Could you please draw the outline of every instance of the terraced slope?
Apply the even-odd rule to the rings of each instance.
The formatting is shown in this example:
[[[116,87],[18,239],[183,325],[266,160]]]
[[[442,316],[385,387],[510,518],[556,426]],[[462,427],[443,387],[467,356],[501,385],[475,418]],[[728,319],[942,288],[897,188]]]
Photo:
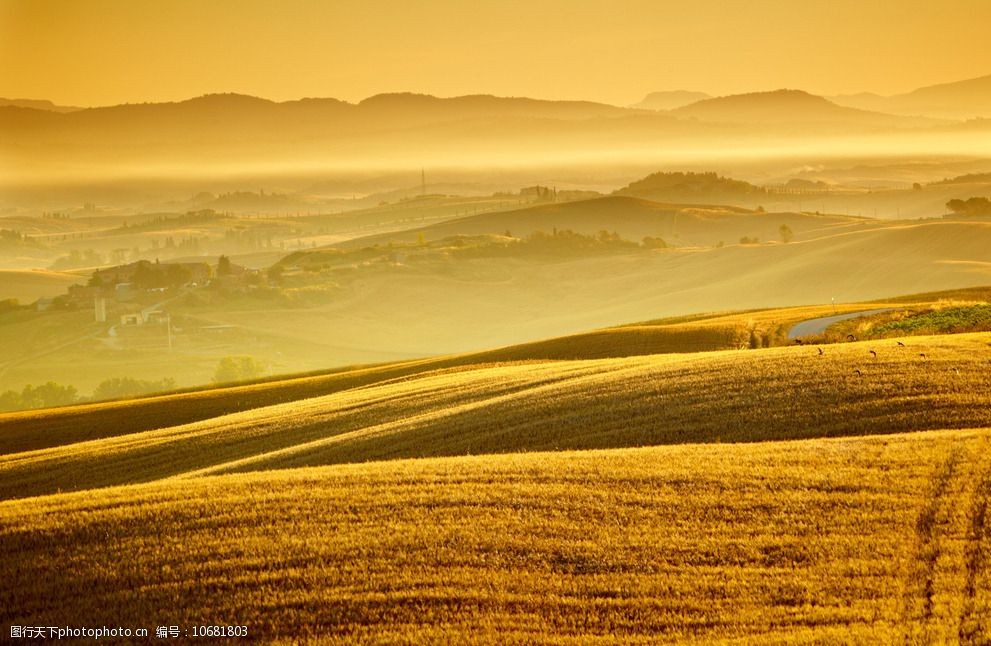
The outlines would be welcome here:
[[[961,430],[881,437],[752,444],[687,446],[416,460],[195,478],[0,503],[0,579],[17,584],[0,586],[4,621],[20,625],[104,624],[128,626],[246,624],[251,637],[274,643],[373,641],[408,643],[712,643],[717,641],[775,643],[986,643],[991,636],[988,506],[991,478],[989,430]]]

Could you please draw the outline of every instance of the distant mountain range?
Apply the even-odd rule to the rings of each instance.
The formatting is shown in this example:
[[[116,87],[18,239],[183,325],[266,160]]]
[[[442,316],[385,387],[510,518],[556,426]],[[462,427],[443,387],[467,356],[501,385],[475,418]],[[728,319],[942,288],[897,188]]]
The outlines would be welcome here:
[[[674,110],[672,114],[706,121],[757,124],[787,124],[791,123],[872,126],[881,127],[914,127],[935,125],[937,121],[923,117],[906,117],[840,106],[820,96],[812,95],[804,91],[783,89],[775,91],[733,95],[702,100]]]
[[[423,137],[452,136],[481,128],[485,134],[538,132],[570,134],[576,130],[591,131],[592,120],[598,130],[677,129],[676,120],[769,126],[800,123],[842,127],[899,128],[933,125],[931,120],[885,114],[840,106],[824,98],[794,89],[703,99],[664,113],[582,101],[556,101],[480,95],[445,98],[416,94],[379,94],[355,104],[329,98],[308,98],[295,101],[277,102],[240,94],[212,94],[179,102],[133,104],[73,110],[12,105],[0,107],[0,132],[5,140],[32,145],[134,146],[159,143],[202,145],[212,142],[287,141],[309,142],[323,137],[352,139],[359,135],[382,135],[419,129]]]
[[[445,98],[409,93],[375,95],[356,104],[325,97],[280,102],[239,94],[212,94],[178,102],[130,104],[79,110],[42,101],[0,101],[0,155],[14,161],[6,178],[111,177],[125,173],[163,174],[241,173],[261,168],[283,172],[329,167],[394,169],[416,167],[424,163],[452,165],[556,161],[626,150],[646,156],[678,146],[720,148],[745,142],[794,142],[798,138],[876,135],[917,129],[931,137],[941,136],[942,120],[848,107],[799,90],[780,90],[702,99],[665,111],[581,101],[556,101],[484,95]],[[911,94],[924,97],[950,97],[982,84],[957,84]],[[650,105],[672,105],[701,95],[675,92],[653,95]],[[952,124],[958,138],[988,131],[991,122],[975,122],[965,125]]]
[[[831,97],[835,103],[850,107],[907,115],[920,115],[952,119],[991,118],[991,75],[977,78],[925,87],[904,94],[885,96],[869,93]]]
[[[868,111],[881,112],[904,116],[919,116],[940,119],[963,120],[977,118],[991,118],[991,75],[976,78],[924,87],[904,94],[885,96],[870,92],[822,97],[837,105]],[[717,98],[705,93],[679,90],[653,92],[631,107],[635,108],[664,111],[676,110],[704,100]]]
[[[638,109],[661,110],[671,110],[713,97],[707,93],[699,92],[677,90],[675,91],[665,91],[653,92],[647,95],[644,99],[629,107]]]
[[[63,106],[57,105],[50,101],[46,100],[16,99],[9,99],[0,97],[0,107],[5,106],[9,106],[51,111],[56,112],[72,112],[83,108],[71,106]]]

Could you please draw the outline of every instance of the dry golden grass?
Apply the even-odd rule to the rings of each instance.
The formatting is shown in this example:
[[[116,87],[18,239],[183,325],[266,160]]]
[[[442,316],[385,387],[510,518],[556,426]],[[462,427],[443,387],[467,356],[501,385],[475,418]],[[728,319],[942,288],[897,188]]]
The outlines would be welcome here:
[[[991,481],[991,432],[962,430],[881,437],[751,444],[689,446],[401,461],[188,479],[0,503],[0,603],[6,623],[29,625],[98,625],[245,624],[254,639],[271,642],[514,643],[916,643],[986,643],[991,637],[991,589],[987,511]]]
[[[0,499],[156,480],[178,475],[260,470],[403,458],[528,451],[614,448],[697,442],[744,442],[991,426],[991,334],[912,338],[907,345],[854,343],[827,347],[824,355],[809,347],[562,362],[469,366],[430,371],[342,391],[180,425],[0,456]]]

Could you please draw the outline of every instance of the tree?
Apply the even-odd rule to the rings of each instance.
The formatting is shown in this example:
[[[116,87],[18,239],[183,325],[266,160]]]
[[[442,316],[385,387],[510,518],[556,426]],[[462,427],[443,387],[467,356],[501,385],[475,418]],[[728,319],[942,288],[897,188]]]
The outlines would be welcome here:
[[[0,393],[0,411],[14,411],[22,408],[22,402],[20,394],[13,390],[10,390]]]
[[[214,382],[219,383],[224,383],[249,380],[259,377],[264,374],[264,367],[255,357],[244,355],[239,356],[228,356],[221,359],[215,372],[214,378]]]
[[[174,379],[166,378],[159,381],[140,380],[128,377],[118,377],[104,380],[97,387],[94,392],[94,399],[103,400],[129,397],[156,392],[161,392],[176,389],[176,383]]]
[[[76,387],[70,386],[63,386],[50,381],[36,387],[29,385],[25,386],[21,394],[21,407],[26,408],[37,408],[59,406],[73,403],[78,400]]]
[[[232,265],[230,259],[225,255],[221,255],[218,260],[217,271],[217,276],[226,276],[232,274]]]
[[[668,246],[665,240],[659,237],[647,236],[643,238],[642,243],[643,247],[647,249],[664,249]]]
[[[788,243],[792,241],[794,236],[793,232],[790,227],[786,224],[782,224],[779,228],[780,237],[783,243]]]
[[[945,204],[950,211],[960,215],[975,216],[980,216],[991,215],[991,200],[984,197],[972,197],[966,200],[956,199],[952,199]]]

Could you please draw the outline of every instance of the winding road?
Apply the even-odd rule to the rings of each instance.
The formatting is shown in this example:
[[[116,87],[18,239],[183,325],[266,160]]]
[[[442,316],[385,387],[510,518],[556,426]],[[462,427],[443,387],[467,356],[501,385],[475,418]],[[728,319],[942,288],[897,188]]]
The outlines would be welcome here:
[[[787,338],[791,340],[813,335],[822,334],[827,328],[835,323],[846,320],[892,311],[897,308],[880,308],[825,317],[806,320],[796,324],[788,331]]]

